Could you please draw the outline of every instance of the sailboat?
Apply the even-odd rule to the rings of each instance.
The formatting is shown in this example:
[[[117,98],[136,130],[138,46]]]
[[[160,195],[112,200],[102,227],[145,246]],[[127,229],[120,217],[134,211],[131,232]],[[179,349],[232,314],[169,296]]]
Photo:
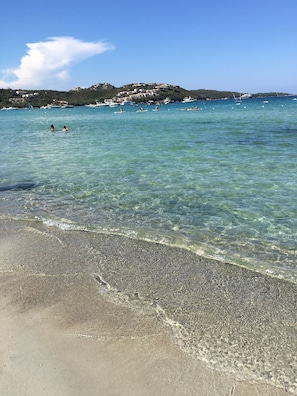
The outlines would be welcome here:
[[[233,96],[233,97],[237,105],[240,105],[242,101],[241,95],[239,93],[239,97],[236,97],[234,93]]]

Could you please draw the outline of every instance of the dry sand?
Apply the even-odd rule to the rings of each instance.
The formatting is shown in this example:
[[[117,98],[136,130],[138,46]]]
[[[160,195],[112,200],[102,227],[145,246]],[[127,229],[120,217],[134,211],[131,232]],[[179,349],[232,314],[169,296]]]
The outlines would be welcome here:
[[[82,260],[79,253],[60,240],[45,232],[34,232],[28,227],[21,224],[13,225],[3,222],[0,234],[0,334],[1,338],[0,355],[0,395],[7,396],[76,396],[121,395],[125,396],[166,395],[235,396],[283,396],[289,394],[283,390],[274,388],[264,383],[253,383],[238,380],[230,375],[210,369],[202,362],[188,355],[177,346],[171,336],[153,315],[147,315],[124,304],[116,303],[100,290],[93,273],[78,271],[76,264]],[[39,268],[56,267],[55,272],[47,273]]]

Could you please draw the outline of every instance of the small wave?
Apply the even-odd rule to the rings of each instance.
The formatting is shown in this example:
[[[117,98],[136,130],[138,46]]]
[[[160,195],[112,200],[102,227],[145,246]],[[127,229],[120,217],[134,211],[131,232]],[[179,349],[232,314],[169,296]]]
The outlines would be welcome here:
[[[201,257],[214,260],[243,268],[272,277],[288,281],[293,283],[297,283],[297,276],[296,271],[275,265],[269,262],[262,262],[252,257],[243,257],[242,255],[231,252],[224,251],[216,246],[202,242],[195,242],[185,237],[172,235],[164,235],[144,230],[134,230],[123,227],[116,227],[93,225],[85,225],[79,224],[67,219],[45,219],[41,219],[43,224],[49,227],[56,227],[64,231],[78,231],[89,232],[94,234],[98,234],[122,236],[132,239],[145,241],[149,243],[156,243],[165,245],[169,247],[173,247],[187,250]]]

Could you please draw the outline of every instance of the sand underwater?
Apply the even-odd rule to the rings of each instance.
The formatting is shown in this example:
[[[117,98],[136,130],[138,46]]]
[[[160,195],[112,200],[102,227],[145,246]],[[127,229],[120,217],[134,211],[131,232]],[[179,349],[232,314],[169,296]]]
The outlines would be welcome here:
[[[202,258],[188,251],[124,237],[75,231],[66,231],[37,222],[0,220],[0,300],[1,308],[0,329],[1,339],[0,394],[5,396],[20,395],[90,396],[95,395],[132,395],[275,396],[297,394],[297,348],[296,285],[238,267]]]

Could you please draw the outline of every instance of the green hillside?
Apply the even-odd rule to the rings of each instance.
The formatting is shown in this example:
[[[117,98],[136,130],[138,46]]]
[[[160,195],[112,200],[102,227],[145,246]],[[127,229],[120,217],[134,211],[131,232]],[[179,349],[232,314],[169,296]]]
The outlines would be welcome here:
[[[20,108],[33,107],[39,107],[51,104],[63,104],[67,103],[74,106],[83,106],[91,103],[102,102],[106,99],[111,99],[119,102],[125,98],[132,100],[136,103],[154,102],[155,103],[160,102],[169,97],[173,101],[180,101],[187,96],[191,96],[199,100],[230,98],[241,95],[237,92],[210,90],[203,89],[191,90],[187,90],[179,86],[167,84],[149,83],[133,83],[125,85],[121,87],[116,87],[107,83],[100,83],[87,88],[75,88],[69,91],[41,90],[22,90],[0,89],[0,108],[7,107],[16,107]],[[288,95],[279,93],[260,93],[252,96],[265,96]]]

